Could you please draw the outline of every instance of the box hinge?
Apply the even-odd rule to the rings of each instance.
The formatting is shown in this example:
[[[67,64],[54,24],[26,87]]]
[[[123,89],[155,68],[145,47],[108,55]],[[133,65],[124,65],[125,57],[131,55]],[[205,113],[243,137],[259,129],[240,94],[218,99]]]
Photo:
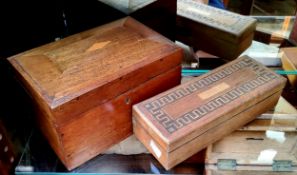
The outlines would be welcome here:
[[[236,170],[237,163],[235,159],[218,159],[217,164],[218,170]]]
[[[286,171],[284,172],[292,171],[292,161],[290,160],[274,160],[272,167],[273,171],[279,172],[283,172]]]

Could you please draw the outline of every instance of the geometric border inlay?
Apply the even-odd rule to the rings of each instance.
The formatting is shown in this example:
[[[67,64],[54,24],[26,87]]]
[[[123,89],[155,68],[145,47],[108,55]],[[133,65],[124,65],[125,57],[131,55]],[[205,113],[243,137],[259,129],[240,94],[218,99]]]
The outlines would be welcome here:
[[[189,124],[194,121],[198,120],[207,114],[223,106],[248,93],[265,84],[273,79],[278,77],[273,73],[268,71],[261,66],[256,63],[252,60],[248,58],[245,58],[220,70],[222,71],[212,73],[202,79],[200,79],[185,86],[181,86],[177,89],[151,102],[145,104],[144,106],[150,113],[170,134]],[[161,108],[176,101],[189,95],[222,79],[227,77],[241,69],[247,67],[251,68],[255,72],[257,76],[253,79],[243,83],[239,86],[233,88],[227,92],[198,107],[193,110],[181,115],[175,119],[170,118]]]

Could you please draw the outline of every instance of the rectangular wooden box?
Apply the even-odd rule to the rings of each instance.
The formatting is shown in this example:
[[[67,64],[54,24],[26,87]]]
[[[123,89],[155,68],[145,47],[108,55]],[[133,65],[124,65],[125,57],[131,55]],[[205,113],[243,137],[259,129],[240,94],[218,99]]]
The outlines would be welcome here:
[[[135,135],[158,160],[166,169],[170,169],[176,165],[205,147],[249,122],[262,113],[272,108],[278,100],[282,90],[285,85],[286,79],[278,75],[264,66],[250,58],[245,56],[237,59],[208,73],[142,102],[133,106],[133,127]]]
[[[290,48],[282,48],[280,51],[281,58],[282,64],[283,69],[289,71],[297,71],[297,47],[292,47]],[[287,75],[288,78],[291,85],[297,88],[297,75]]]
[[[223,10],[206,5],[193,0],[178,0],[177,9],[177,35],[176,39],[196,48],[196,49],[205,51],[211,54],[215,55],[224,59],[234,59],[238,57],[241,53],[251,45],[253,39],[254,33],[256,26],[256,20],[253,18],[237,14]]]
[[[92,29],[23,53],[7,58],[16,70],[18,77],[34,100],[39,124],[42,131],[61,160],[69,170],[76,167],[132,134],[132,105],[172,87],[180,83],[180,66],[183,53],[174,43],[133,19],[129,17]]]
[[[237,174],[278,174],[282,171],[286,171],[286,174],[296,174],[297,168],[297,110],[281,97],[273,112],[263,114],[256,119],[239,130],[236,131],[211,145],[207,149],[205,167],[207,175],[226,174],[234,175]]]
[[[134,18],[149,27],[161,34],[172,40],[176,39],[175,38],[175,29],[177,4],[176,0],[99,0],[99,1],[117,9]]]

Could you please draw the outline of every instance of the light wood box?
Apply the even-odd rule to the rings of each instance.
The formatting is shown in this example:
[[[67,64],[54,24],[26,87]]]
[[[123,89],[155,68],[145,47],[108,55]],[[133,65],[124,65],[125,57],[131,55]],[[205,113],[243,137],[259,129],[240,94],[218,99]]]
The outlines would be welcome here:
[[[131,18],[127,17],[100,27],[92,29],[14,56],[8,59],[15,69],[17,76],[33,99],[36,109],[38,125],[54,150],[66,167],[70,170],[82,164],[132,134],[132,105],[179,84],[181,76],[181,68],[182,50],[169,40]]]
[[[192,155],[251,121],[259,115],[273,108],[279,98],[286,81],[286,79],[278,75],[264,66],[250,58],[245,56],[237,59],[206,74],[160,94],[133,106],[133,124],[134,132],[136,136],[165,168],[169,169],[183,161]]]

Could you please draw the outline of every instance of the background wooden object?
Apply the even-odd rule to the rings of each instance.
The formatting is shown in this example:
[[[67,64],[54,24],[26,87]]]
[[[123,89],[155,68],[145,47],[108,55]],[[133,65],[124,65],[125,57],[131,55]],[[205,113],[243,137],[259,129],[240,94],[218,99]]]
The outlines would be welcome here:
[[[190,0],[178,0],[177,21],[177,39],[189,45],[194,47],[199,50],[202,50],[219,57],[230,60],[238,57],[245,49],[249,47],[252,41],[254,35],[254,31],[256,26],[256,20],[250,17],[240,15],[230,12],[212,7]]]
[[[280,51],[281,56],[282,66],[284,70],[297,70],[297,47],[290,47],[286,48],[282,48]],[[291,85],[297,88],[297,75],[287,75],[288,78]]]
[[[232,174],[242,173],[249,171],[254,171],[255,174],[265,174],[265,171],[280,171],[280,169],[273,168],[274,160],[283,161],[292,161],[291,167],[291,171],[297,171],[297,149],[296,145],[297,141],[297,110],[281,97],[274,111],[264,114],[242,128],[225,137],[207,148],[206,161],[206,171],[210,174],[218,174],[223,171],[217,164],[222,160],[232,160],[236,161],[236,166],[227,166],[227,170],[236,170]],[[291,174],[288,165],[287,168],[288,174]]]
[[[264,66],[247,57],[242,57],[211,72],[170,90],[162,93],[152,98],[138,104],[133,107],[134,124],[134,132],[136,136],[159,161],[166,169],[170,169],[187,158],[205,147],[249,122],[262,113],[272,108],[276,103],[285,85],[286,80]]]
[[[16,70],[18,76],[33,99],[36,107],[37,119],[41,129],[58,156],[68,169],[73,169],[115,144],[129,136],[132,132],[131,113],[131,108],[133,104],[159,93],[180,83],[180,67],[182,56],[182,50],[169,40],[160,35],[133,19],[128,17],[88,31],[77,34],[56,42],[10,57],[9,60]]]

